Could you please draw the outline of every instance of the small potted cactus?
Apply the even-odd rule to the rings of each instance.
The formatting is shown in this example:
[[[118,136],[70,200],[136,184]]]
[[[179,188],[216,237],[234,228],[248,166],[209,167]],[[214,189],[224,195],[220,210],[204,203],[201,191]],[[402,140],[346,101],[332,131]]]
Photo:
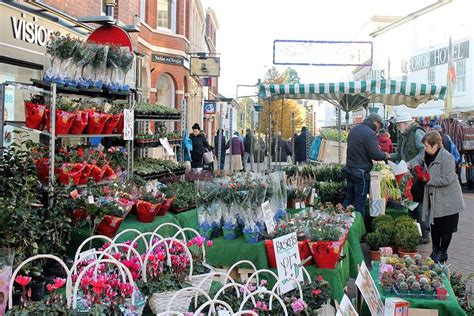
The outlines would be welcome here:
[[[425,284],[423,287],[423,293],[425,294],[426,298],[432,298],[432,297],[434,293],[434,288],[429,284]]]
[[[408,292],[408,284],[405,282],[401,282],[398,287],[399,293],[402,294],[407,294]]]
[[[415,295],[415,297],[418,297],[421,293],[421,286],[419,282],[417,281],[416,281],[412,283],[411,288],[411,294]]]
[[[384,272],[381,277],[380,282],[382,287],[383,295],[386,295],[384,296],[391,294],[392,290],[393,282],[393,273],[391,272]]]
[[[406,283],[411,286],[415,281],[416,283],[416,277],[414,275],[410,275],[410,276],[406,278]]]

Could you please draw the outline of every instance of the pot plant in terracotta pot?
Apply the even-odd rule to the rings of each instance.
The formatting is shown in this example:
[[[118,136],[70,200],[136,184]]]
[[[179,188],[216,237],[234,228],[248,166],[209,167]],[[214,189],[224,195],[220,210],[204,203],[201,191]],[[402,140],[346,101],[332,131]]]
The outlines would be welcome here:
[[[381,246],[381,242],[380,241],[381,237],[379,233],[376,231],[367,234],[366,238],[366,242],[369,247],[371,261],[380,261],[380,257],[381,257],[379,250]]]
[[[402,257],[409,254],[412,258],[416,254],[417,250],[417,246],[419,241],[420,235],[416,224],[410,217],[406,216],[402,216],[397,218],[395,222],[395,231],[394,242],[396,247],[397,245],[399,255]]]

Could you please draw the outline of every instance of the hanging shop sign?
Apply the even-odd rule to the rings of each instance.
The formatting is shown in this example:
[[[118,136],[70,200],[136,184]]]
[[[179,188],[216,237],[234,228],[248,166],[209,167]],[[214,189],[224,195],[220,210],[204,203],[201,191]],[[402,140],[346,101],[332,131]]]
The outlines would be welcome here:
[[[406,73],[416,71],[434,66],[440,65],[448,63],[449,53],[449,47],[448,46],[434,50],[418,55],[414,56],[409,59],[402,61],[402,72]],[[455,61],[467,58],[469,58],[469,41],[466,41],[458,43],[452,45],[453,53],[453,60]]]
[[[220,77],[220,58],[216,57],[191,57],[191,76],[216,77]]]
[[[170,56],[158,54],[152,54],[152,61],[155,62],[168,64],[175,65],[184,66],[184,59],[183,57],[175,56]]]
[[[203,105],[204,111],[204,115],[211,115],[216,113],[216,102],[212,100],[205,100],[204,103],[204,107]]]

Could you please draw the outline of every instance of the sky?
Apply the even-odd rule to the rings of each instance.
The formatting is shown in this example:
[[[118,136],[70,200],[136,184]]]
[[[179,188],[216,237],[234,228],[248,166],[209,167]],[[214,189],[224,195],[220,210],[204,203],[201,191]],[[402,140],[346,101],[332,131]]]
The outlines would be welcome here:
[[[372,15],[391,15],[404,16],[436,1],[433,0],[271,0],[201,0],[204,8],[210,7],[215,10],[220,27],[217,34],[217,48],[221,58],[221,75],[219,79],[219,92],[226,97],[236,97],[237,85],[254,85],[259,78],[263,79],[265,73],[268,68],[272,67],[273,41],[277,39],[290,40],[331,40],[338,41],[369,40],[367,25]],[[345,80],[354,67],[334,67],[296,66],[302,82],[323,82]],[[238,96],[250,94],[248,88],[238,87]],[[282,65],[280,69],[286,69]]]

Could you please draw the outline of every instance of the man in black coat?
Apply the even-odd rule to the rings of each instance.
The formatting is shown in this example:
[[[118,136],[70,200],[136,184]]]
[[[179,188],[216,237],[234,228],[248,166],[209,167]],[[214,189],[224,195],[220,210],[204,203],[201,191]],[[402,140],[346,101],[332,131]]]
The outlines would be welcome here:
[[[206,138],[205,134],[202,133],[199,124],[195,123],[192,127],[192,134],[188,137],[191,139],[193,148],[191,151],[191,166],[194,170],[194,171],[198,172],[202,171],[203,165],[203,156],[204,152],[205,152],[211,148]]]
[[[382,117],[376,113],[371,113],[365,121],[351,129],[348,137],[347,158],[346,166],[344,169],[347,179],[347,189],[344,202],[344,206],[353,205],[356,211],[360,212],[364,216],[368,218],[365,213],[365,206],[370,184],[370,173],[373,164],[372,160],[380,161],[390,158],[390,155],[380,150],[377,140],[376,133],[381,127],[383,123]]]
[[[307,136],[307,129],[306,127],[302,127],[300,135],[296,136],[295,139],[295,162],[297,163],[301,163],[306,162],[307,156],[307,150],[306,146]]]

